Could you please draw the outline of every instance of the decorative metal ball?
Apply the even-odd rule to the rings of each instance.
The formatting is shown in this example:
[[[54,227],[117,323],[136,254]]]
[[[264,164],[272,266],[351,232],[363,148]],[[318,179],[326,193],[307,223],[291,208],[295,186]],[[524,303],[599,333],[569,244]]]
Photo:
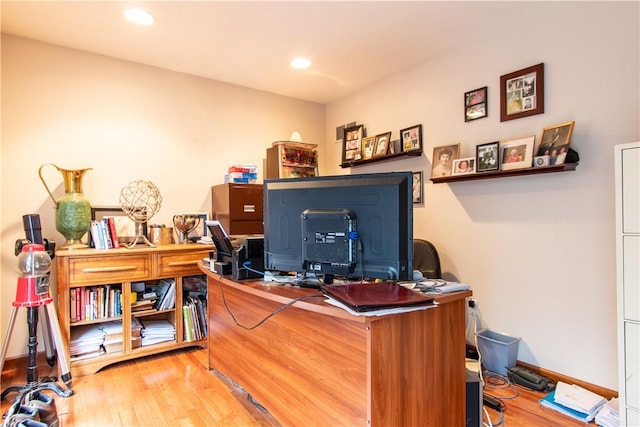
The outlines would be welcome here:
[[[121,190],[119,201],[121,208],[131,219],[137,223],[142,223],[146,222],[158,212],[161,206],[162,198],[158,188],[154,184],[149,181],[137,180],[130,183]]]

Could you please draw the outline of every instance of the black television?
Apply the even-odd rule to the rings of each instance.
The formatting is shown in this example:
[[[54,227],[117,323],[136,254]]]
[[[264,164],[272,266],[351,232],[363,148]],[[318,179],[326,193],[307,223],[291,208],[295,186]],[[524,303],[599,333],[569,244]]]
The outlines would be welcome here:
[[[265,180],[263,185],[264,211],[264,270],[275,272],[299,273],[304,276],[311,274],[323,278],[325,283],[330,283],[335,276],[356,279],[411,280],[413,271],[413,221],[412,172],[380,173]]]

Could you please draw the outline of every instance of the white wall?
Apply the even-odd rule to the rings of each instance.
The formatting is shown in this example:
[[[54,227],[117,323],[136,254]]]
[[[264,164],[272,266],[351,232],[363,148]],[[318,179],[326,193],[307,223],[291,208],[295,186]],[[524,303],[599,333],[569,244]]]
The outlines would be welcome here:
[[[38,169],[42,164],[53,163],[64,168],[93,168],[85,174],[83,185],[84,194],[93,206],[118,206],[119,191],[130,182],[139,179],[152,181],[163,195],[162,208],[151,222],[172,225],[172,215],[186,211],[211,212],[210,186],[223,183],[228,165],[240,163],[257,164],[261,183],[266,150],[273,141],[287,139],[293,130],[298,130],[306,141],[322,143],[324,138],[324,106],[182,74],[49,45],[7,35],[2,35],[2,151],[0,231],[2,335],[4,339],[17,281],[17,260],[13,252],[15,239],[24,238],[22,215],[39,213],[43,226],[43,235],[62,245],[64,238],[55,230],[54,205],[38,177]],[[27,353],[25,310],[21,310],[10,344],[9,357]],[[60,197],[64,191],[61,175],[51,167],[42,170],[55,196]]]
[[[425,183],[425,203],[414,210],[414,235],[434,242],[440,253],[445,273],[472,286],[486,327],[521,338],[518,355],[520,360],[612,389],[617,389],[613,145],[639,140],[639,3],[598,3],[554,2],[523,6],[517,32],[506,24],[503,38],[483,40],[482,25],[470,33],[467,45],[389,78],[327,107],[327,137],[331,140],[337,126],[355,119],[366,127],[369,135],[393,130],[392,140],[399,137],[398,130],[419,123],[423,123],[424,156],[342,170],[335,165],[331,173],[405,170],[430,172],[433,147],[460,142],[463,157],[475,155],[475,144],[534,134],[539,138],[542,128],[575,120],[572,146],[582,158],[575,172],[444,184]],[[500,123],[499,76],[542,62],[545,66],[545,114]],[[463,92],[488,85],[489,117],[465,123],[463,113]],[[340,164],[340,145],[327,150],[330,165]]]

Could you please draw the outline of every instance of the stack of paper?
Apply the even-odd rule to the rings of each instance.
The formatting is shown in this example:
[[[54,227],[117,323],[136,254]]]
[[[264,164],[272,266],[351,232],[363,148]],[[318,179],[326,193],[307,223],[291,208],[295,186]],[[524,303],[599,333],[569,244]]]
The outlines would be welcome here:
[[[558,382],[554,391],[553,391],[539,401],[541,405],[550,408],[584,422],[588,423],[591,421],[606,402],[605,398],[597,394],[576,385],[570,385],[562,382]]]
[[[84,325],[71,328],[70,337],[70,344],[69,348],[70,352],[71,360],[78,360],[91,357],[95,357],[105,353],[102,347],[104,338],[101,330],[95,325]]]
[[[142,320],[143,328],[141,333],[142,337],[142,346],[151,345],[162,342],[175,340],[175,326],[166,320]]]
[[[619,403],[618,398],[613,398],[604,405],[596,415],[595,420],[597,424],[603,427],[619,427]]]

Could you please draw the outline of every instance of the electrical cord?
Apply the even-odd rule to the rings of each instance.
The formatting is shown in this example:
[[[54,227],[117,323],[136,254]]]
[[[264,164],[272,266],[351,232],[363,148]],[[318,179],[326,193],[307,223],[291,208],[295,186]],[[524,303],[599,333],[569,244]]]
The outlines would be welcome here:
[[[294,299],[271,313],[266,316],[255,324],[251,326],[246,326],[240,323],[236,318],[229,307],[225,296],[224,291],[221,280],[223,276],[219,274],[218,283],[221,294],[223,304],[227,312],[231,317],[236,326],[240,327],[246,330],[251,330],[255,329],[265,323],[269,319],[297,302],[315,298],[324,298],[324,294],[316,294],[303,296],[298,298]]]

